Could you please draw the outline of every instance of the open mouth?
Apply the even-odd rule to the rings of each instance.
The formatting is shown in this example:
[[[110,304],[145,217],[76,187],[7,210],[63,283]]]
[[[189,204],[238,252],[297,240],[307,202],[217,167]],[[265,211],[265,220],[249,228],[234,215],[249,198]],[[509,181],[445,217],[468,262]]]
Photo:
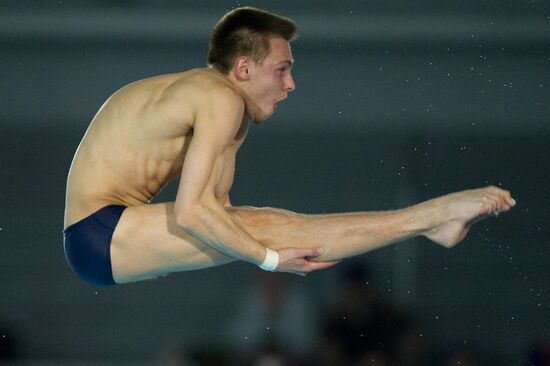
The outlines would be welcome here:
[[[286,99],[286,95],[285,97],[283,97],[275,101],[273,105],[274,105],[274,110],[278,109],[277,108],[277,104],[285,100]]]

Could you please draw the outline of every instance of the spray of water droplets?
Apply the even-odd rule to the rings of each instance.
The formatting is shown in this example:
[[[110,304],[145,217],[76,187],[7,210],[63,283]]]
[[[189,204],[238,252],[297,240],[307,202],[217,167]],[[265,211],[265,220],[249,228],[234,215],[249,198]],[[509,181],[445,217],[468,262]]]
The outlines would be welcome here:
[[[523,281],[529,293],[536,297],[537,303],[537,307],[542,308],[544,304],[539,300],[541,300],[542,292],[540,289],[535,289],[531,282],[529,278],[513,259],[513,256],[509,255],[505,252],[505,247],[501,244],[497,244],[490,240],[486,237],[480,233],[477,234],[481,239],[490,244],[492,248],[496,250],[497,253],[508,261],[512,267],[514,271]]]

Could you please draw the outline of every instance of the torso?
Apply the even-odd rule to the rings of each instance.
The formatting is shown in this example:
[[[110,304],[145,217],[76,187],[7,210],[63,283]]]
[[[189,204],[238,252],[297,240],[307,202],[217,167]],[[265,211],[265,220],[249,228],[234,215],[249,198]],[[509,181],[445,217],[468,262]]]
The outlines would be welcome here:
[[[68,176],[64,227],[69,226],[110,203],[131,206],[148,203],[166,184],[180,175],[187,151],[193,136],[195,108],[205,89],[220,87],[232,87],[215,69],[198,69],[182,73],[159,76],[135,82],[124,87],[112,95],[95,116],[76,153]],[[215,189],[216,198],[222,199],[228,192],[233,180],[236,152],[245,138],[247,125],[243,121],[242,132],[237,135],[235,142],[224,154],[216,168],[218,178]]]

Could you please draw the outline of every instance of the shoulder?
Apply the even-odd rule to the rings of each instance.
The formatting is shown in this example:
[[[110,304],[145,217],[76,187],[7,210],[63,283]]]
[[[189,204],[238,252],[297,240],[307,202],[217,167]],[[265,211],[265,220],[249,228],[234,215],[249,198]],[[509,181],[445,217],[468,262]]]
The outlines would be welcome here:
[[[245,103],[243,98],[227,78],[215,71],[210,69],[193,69],[180,74],[177,79],[170,87],[170,92],[176,97],[175,99],[185,102],[192,112],[195,118],[203,117],[207,114],[224,114],[228,115],[237,114],[244,114],[244,109]]]
[[[199,135],[203,137],[208,136],[229,141],[233,141],[237,137],[244,122],[245,112],[245,103],[243,98],[234,88],[228,80],[211,72],[207,69],[193,70],[186,76],[185,86],[179,93],[185,93],[193,114],[192,125],[195,138]]]
[[[212,70],[207,69],[203,69],[193,75],[191,81],[195,90],[200,100],[200,106],[219,106],[244,107],[244,99],[237,91],[228,80],[218,73]]]
[[[205,118],[209,119],[224,120],[226,121],[231,120],[240,124],[244,116],[245,108],[245,102],[243,98],[228,81],[222,78],[210,75],[209,73],[205,73],[197,75],[192,82],[195,95],[193,96],[194,102],[195,115],[197,119]]]

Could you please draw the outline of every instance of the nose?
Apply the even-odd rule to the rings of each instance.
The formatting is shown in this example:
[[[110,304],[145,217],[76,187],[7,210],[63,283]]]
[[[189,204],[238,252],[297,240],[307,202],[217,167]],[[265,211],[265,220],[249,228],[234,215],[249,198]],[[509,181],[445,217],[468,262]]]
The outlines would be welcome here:
[[[295,90],[295,83],[291,74],[289,72],[286,82],[285,87],[285,91],[287,92],[291,92]]]

